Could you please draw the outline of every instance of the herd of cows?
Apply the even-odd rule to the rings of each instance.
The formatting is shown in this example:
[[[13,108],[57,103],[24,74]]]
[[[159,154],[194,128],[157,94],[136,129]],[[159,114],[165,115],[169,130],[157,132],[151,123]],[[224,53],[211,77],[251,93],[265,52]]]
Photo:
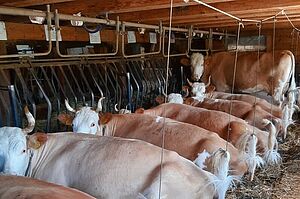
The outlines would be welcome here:
[[[25,106],[25,112],[28,122],[26,128],[8,127],[0,127],[0,198],[68,198],[149,199],[169,198],[174,199],[200,199],[225,198],[227,190],[248,176],[249,180],[253,180],[257,168],[281,163],[281,158],[278,152],[278,137],[284,140],[287,135],[287,128],[294,122],[292,117],[294,112],[299,109],[295,102],[298,94],[294,76],[295,62],[293,54],[289,51],[282,51],[277,53],[272,63],[272,56],[267,53],[261,55],[259,62],[256,54],[247,53],[239,55],[235,73],[235,83],[233,84],[234,55],[226,52],[218,53],[208,58],[198,53],[191,55],[192,78],[195,82],[188,81],[189,86],[183,87],[185,95],[174,93],[163,96],[164,100],[156,100],[162,104],[147,110],[140,108],[133,113],[126,109],[118,110],[118,114],[102,113],[102,97],[95,108],[86,106],[76,110],[72,108],[66,99],[65,105],[70,113],[61,113],[58,118],[64,125],[72,126],[73,132],[65,132],[49,134],[41,133],[29,134],[34,130],[35,120]],[[263,90],[273,97],[274,104],[249,94],[237,94],[225,93],[231,90],[250,93]]]

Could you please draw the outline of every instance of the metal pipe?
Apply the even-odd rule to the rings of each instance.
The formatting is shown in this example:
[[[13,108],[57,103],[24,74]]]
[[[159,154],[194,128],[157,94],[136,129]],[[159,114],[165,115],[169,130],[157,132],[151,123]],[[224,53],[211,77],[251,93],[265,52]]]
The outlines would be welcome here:
[[[8,90],[10,101],[11,107],[11,111],[13,115],[13,123],[14,127],[21,127],[19,117],[17,106],[16,96],[15,91],[14,85],[8,85]]]
[[[162,24],[160,21],[159,32],[159,47],[158,51],[154,52],[145,53],[141,53],[133,55],[126,55],[125,50],[125,31],[126,27],[125,23],[122,23],[122,54],[124,58],[128,58],[144,56],[151,55],[159,54],[161,52],[162,40]]]
[[[168,57],[168,55],[165,54],[165,33],[166,29],[164,27],[163,30],[163,38],[162,47],[162,51],[163,57]],[[169,57],[184,56],[187,56],[188,54],[189,49],[187,49],[188,50],[184,53],[172,54],[170,54]],[[189,46],[189,38],[187,41],[187,45]],[[186,32],[188,32],[187,30]]]
[[[74,57],[94,57],[109,56],[113,56],[117,54],[118,52],[119,34],[119,20],[116,21],[116,45],[115,52],[110,53],[98,54],[86,54],[70,55],[62,54],[60,51],[60,45],[59,36],[61,31],[59,23],[61,14],[58,14],[58,10],[56,8],[55,12],[55,16],[54,17],[55,21],[56,37],[56,48],[57,54],[61,57],[65,58]]]
[[[131,110],[131,88],[130,77],[130,73],[128,72],[126,73],[127,81],[127,90],[128,104],[128,109]]]
[[[47,5],[47,9],[46,16],[45,16],[47,19],[48,37],[49,35],[48,39],[49,37],[48,46],[48,50],[46,52],[42,53],[24,54],[18,54],[4,55],[0,55],[0,59],[2,58],[6,58],[23,57],[40,56],[46,56],[50,54],[52,50],[52,46],[51,29],[51,22],[50,7],[51,6]],[[0,9],[0,14],[3,8],[1,6]],[[10,15],[15,14],[13,11]],[[10,8],[9,10],[11,10]]]
[[[47,21],[49,17],[55,20],[55,12],[50,12],[50,7],[48,13],[48,6],[47,8],[47,12],[38,10],[27,9],[21,8],[17,8],[2,6],[0,6],[0,14],[3,15],[24,16],[32,16],[43,17],[47,17]],[[65,14],[59,14],[59,20],[63,20],[68,21],[70,20],[87,22],[92,23],[104,24],[114,26],[118,26],[118,21],[106,19],[91,18],[89,17],[76,16]],[[156,29],[156,30],[160,29],[160,26],[154,25],[136,23],[123,21],[122,23],[126,26],[129,27],[143,28],[150,29]],[[187,32],[188,30],[189,29],[171,27],[171,30],[177,32]],[[201,33],[201,32],[205,33],[207,31],[196,30],[196,33]],[[224,33],[213,32],[215,35],[222,34]],[[167,27],[162,27],[165,28],[169,28]],[[232,36],[236,36],[234,35],[229,35]]]

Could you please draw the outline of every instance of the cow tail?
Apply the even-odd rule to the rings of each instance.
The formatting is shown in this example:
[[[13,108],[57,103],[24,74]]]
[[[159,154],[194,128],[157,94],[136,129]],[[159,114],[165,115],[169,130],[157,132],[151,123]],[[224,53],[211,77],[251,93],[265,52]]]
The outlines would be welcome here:
[[[250,175],[250,180],[252,181],[254,177],[255,171],[255,170],[257,167],[261,167],[264,165],[264,161],[261,157],[257,155],[256,151],[257,141],[257,137],[254,133],[246,132],[245,132],[239,139],[236,145],[240,153],[240,159],[241,161],[245,161],[248,167],[248,171]]]
[[[290,92],[291,91],[295,91],[296,89],[295,74],[295,59],[294,55],[291,51],[287,51],[286,50],[287,54],[291,56],[292,64],[292,68],[290,80],[290,83],[288,91]]]
[[[266,127],[270,128],[269,129],[268,146],[268,148],[264,155],[264,160],[265,160],[267,164],[272,165],[277,164],[281,161],[281,157],[279,153],[278,152],[278,143],[276,139],[276,129],[274,125],[270,120],[266,121]]]

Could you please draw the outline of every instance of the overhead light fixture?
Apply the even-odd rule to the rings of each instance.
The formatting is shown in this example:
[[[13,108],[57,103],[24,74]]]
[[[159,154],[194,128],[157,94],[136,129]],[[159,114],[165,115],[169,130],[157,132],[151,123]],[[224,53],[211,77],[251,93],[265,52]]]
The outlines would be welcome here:
[[[78,26],[76,27],[80,26],[83,26],[83,21],[78,21],[72,20],[70,21],[72,26]],[[81,17],[81,12],[76,13],[78,14],[73,14],[73,16],[77,16]]]

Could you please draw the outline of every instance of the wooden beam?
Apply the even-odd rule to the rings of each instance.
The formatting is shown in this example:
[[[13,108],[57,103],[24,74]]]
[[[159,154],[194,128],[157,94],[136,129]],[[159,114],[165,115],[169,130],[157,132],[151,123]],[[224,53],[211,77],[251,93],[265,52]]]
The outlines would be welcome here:
[[[44,1],[38,0],[25,0],[19,1],[21,0],[17,1],[15,0],[13,1],[7,2],[1,5],[7,6],[18,7],[24,7],[35,6],[51,4],[61,3],[68,2],[72,2],[76,0],[42,0]]]
[[[263,0],[257,1],[252,1],[243,0],[239,1],[236,1],[228,3],[217,3],[212,6],[214,6],[238,17],[241,15],[246,15],[250,16],[254,13],[258,14],[261,13],[269,13],[271,16],[283,9],[287,10],[288,13],[290,9],[291,10],[300,10],[300,6],[298,2],[294,0],[276,1]],[[174,19],[187,19],[192,17],[198,17],[200,21],[202,19],[200,18],[213,17],[225,16],[222,14],[217,12],[203,6],[189,6],[184,8],[174,9],[173,15]],[[152,11],[136,12],[128,14],[119,14],[121,20],[128,21],[139,21],[142,23],[157,21],[161,20],[164,21],[169,21],[169,9],[163,9],[158,11]]]
[[[155,10],[162,9],[170,7],[170,0],[138,0],[140,1],[124,0],[120,1],[116,0],[109,0],[111,1],[103,0],[91,0],[87,1],[77,0],[75,2],[69,3],[63,3],[58,5],[54,5],[54,8],[58,10],[63,13],[76,13],[80,11],[85,14],[90,15],[88,16],[101,15],[107,13],[127,13],[139,11]],[[175,7],[185,7],[189,5],[197,5],[197,3],[190,1],[191,3],[187,4],[182,0],[174,0],[173,5]],[[220,2],[232,2],[238,0],[203,0],[203,2],[212,4]]]

